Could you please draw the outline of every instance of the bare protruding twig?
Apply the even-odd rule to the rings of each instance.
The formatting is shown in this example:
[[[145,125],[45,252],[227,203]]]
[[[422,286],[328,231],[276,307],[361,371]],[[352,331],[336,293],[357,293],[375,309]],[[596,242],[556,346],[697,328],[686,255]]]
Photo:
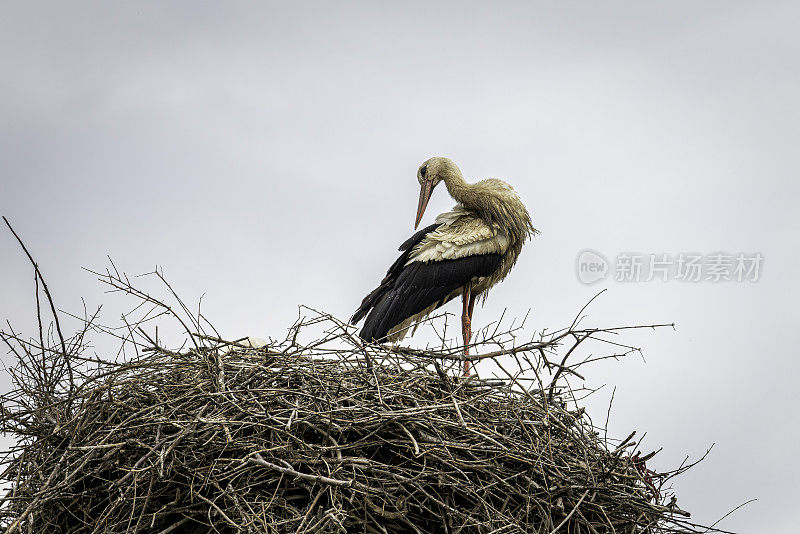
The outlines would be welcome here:
[[[2,216],[3,220],[25,253],[32,265],[34,269],[36,276],[41,283],[49,304],[55,325],[60,344],[61,350],[65,359],[67,356],[67,350],[65,340],[62,333],[58,314],[51,294],[37,263],[27,248],[6,217]],[[74,387],[74,379],[71,367],[66,366],[69,373],[70,386]],[[40,332],[41,330],[41,321],[40,323]]]

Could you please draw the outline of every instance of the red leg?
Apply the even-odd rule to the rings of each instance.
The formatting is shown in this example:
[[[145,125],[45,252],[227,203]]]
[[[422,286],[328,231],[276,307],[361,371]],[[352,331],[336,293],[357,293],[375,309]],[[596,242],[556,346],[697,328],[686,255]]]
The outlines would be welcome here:
[[[476,298],[476,294],[472,293],[470,295],[468,310],[468,313],[470,321],[470,325],[471,323],[472,317]]]
[[[475,293],[470,292],[470,295],[468,307],[468,320],[469,336],[471,341],[471,336],[472,332],[471,329],[471,325],[473,313],[476,297]],[[465,362],[465,375],[469,375],[469,362]]]
[[[468,284],[464,288],[462,296],[463,303],[462,318],[462,333],[464,345],[464,355],[469,355],[469,345],[471,337],[471,316],[474,305],[474,297],[470,295],[470,288]],[[463,376],[469,376],[470,366],[470,362],[465,359],[463,369]]]

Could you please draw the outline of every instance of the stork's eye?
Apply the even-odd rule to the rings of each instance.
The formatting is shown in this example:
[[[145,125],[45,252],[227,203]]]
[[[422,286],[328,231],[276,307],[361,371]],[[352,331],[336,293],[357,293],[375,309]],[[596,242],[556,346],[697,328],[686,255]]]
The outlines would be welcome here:
[[[424,178],[426,177],[427,167],[426,165],[425,165],[421,167],[420,171],[420,175]]]

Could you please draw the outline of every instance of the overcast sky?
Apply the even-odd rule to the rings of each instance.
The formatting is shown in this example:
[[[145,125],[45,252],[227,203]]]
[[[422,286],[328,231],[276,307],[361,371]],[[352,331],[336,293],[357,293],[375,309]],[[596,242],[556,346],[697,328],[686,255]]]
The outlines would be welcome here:
[[[593,405],[595,420],[603,421],[611,388],[617,386],[610,430],[620,438],[633,429],[648,433],[644,448],[664,447],[652,466],[666,470],[716,444],[709,458],[677,481],[678,503],[708,524],[749,498],[759,499],[720,523],[720,527],[745,532],[795,533],[798,424],[798,282],[798,192],[800,10],[794,2],[644,2],[394,3],[259,3],[138,2],[66,3],[1,2],[0,30],[0,213],[10,219],[39,262],[60,308],[71,311],[114,301],[82,267],[104,268],[107,255],[132,275],[160,266],[188,302],[203,296],[204,311],[224,335],[280,336],[296,316],[298,303],[314,306],[346,319],[382,276],[413,227],[418,191],[416,168],[432,154],[452,157],[470,180],[503,177],[519,191],[541,233],[525,250],[511,275],[475,313],[474,326],[531,309],[530,328],[562,328],[598,289],[609,289],[590,309],[587,326],[675,322],[678,329],[635,334],[624,339],[643,346],[646,358],[601,364],[586,374],[590,386],[606,385]],[[617,282],[614,275],[588,286],[576,277],[576,258],[583,249],[594,249],[613,263],[619,254],[762,254],[757,282]],[[33,281],[30,267],[9,234],[0,230],[0,317],[26,329],[33,325]],[[425,221],[453,205],[443,187],[434,193]]]

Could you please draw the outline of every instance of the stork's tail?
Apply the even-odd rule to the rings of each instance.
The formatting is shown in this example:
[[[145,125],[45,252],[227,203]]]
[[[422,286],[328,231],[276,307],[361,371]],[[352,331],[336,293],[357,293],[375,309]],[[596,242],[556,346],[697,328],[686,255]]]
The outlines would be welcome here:
[[[388,331],[388,327],[382,332],[377,329],[381,322],[378,310],[385,308],[385,304],[381,305],[388,299],[384,298],[389,292],[392,284],[391,281],[384,281],[381,285],[366,296],[359,307],[353,315],[350,321],[353,324],[357,324],[365,317],[367,318],[363,327],[358,335],[367,342],[378,341],[386,337]]]

